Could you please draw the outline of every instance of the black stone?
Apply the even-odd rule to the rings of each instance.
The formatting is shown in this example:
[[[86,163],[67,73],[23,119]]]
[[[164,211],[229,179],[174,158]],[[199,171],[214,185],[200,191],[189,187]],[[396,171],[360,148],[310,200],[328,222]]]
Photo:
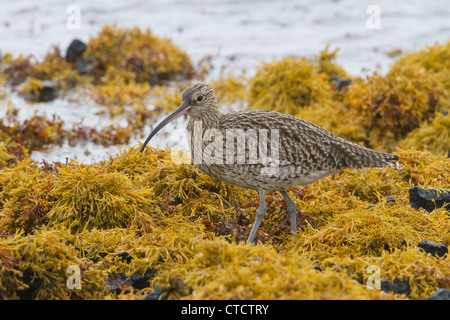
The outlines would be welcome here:
[[[149,286],[149,281],[154,277],[155,273],[151,271],[147,271],[142,277],[140,274],[135,274],[130,277],[131,284],[133,287],[134,288],[140,290],[145,288]]]
[[[429,300],[450,300],[450,291],[449,289],[445,289],[442,288],[438,289],[429,297]]]
[[[441,244],[437,244],[433,242],[429,241],[422,241],[418,243],[418,247],[424,250],[425,252],[430,254],[436,257],[442,257],[448,254],[448,249],[445,245]]]
[[[404,294],[408,296],[409,295],[411,291],[408,280],[407,279],[403,280],[399,280],[398,278],[395,278],[392,283],[387,279],[382,279],[381,282],[381,290],[385,292],[392,292],[396,294]]]
[[[66,61],[71,63],[76,61],[83,53],[86,49],[87,47],[85,43],[78,39],[74,39],[70,44],[67,49],[66,54]]]
[[[117,258],[123,261],[123,262],[130,263],[133,258],[128,252],[122,252],[120,253],[119,253],[113,256],[115,257],[113,258]]]
[[[439,195],[436,189],[424,189],[416,186],[409,189],[410,200],[410,204],[412,208],[416,209],[423,208],[429,212],[433,211],[436,208],[440,208],[444,206],[444,203],[446,203],[445,208],[450,211],[450,190],[443,191],[439,191]]]
[[[42,286],[43,286],[43,281],[41,278],[35,277],[35,273],[34,272],[31,268],[26,268],[28,269],[25,269],[22,275],[22,281],[29,286],[28,287],[28,288],[21,290],[17,292],[18,297],[22,300],[30,300],[34,299],[35,294],[36,290]]]

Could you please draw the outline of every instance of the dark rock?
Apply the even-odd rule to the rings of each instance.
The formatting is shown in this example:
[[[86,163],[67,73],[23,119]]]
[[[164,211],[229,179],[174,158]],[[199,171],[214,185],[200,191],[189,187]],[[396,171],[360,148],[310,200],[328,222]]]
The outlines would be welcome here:
[[[108,290],[112,293],[119,294],[124,286],[128,286],[129,284],[127,281],[127,276],[123,273],[118,273],[120,274],[115,274],[109,275],[107,279],[106,280],[106,285],[108,286]]]
[[[408,296],[409,295],[411,291],[408,280],[407,279],[403,280],[399,280],[398,278],[395,278],[392,283],[387,279],[382,279],[381,282],[381,290],[385,292],[392,292],[396,294],[404,294]]]
[[[43,88],[39,90],[39,96],[38,100],[44,102],[54,100],[58,95],[58,91],[60,88],[60,86],[58,82],[57,82],[45,80],[41,83],[43,83]]]
[[[158,300],[160,297],[164,292],[159,286],[155,286],[153,290],[142,299],[145,300]],[[166,300],[165,296],[164,298],[163,296],[162,300]]]
[[[442,257],[448,254],[448,249],[445,245],[441,244],[437,244],[433,242],[429,241],[422,241],[418,243],[418,247],[422,249],[427,253],[428,253],[436,257]]]
[[[33,101],[36,102],[45,102],[53,100],[57,98],[60,87],[59,83],[54,81],[44,80],[42,83],[43,87],[38,89],[37,91],[25,92],[21,92],[20,95],[21,95],[27,100]]]
[[[43,286],[43,280],[40,278],[36,277],[34,271],[30,268],[26,268],[28,269],[25,269],[22,275],[22,281],[29,286],[28,287],[28,288],[18,291],[17,294],[21,300],[30,300],[34,299],[34,297],[36,290],[42,286]]]
[[[142,276],[139,274],[135,274],[130,277],[131,284],[133,287],[134,288],[140,290],[145,288],[149,286],[149,281],[154,277],[155,273],[156,272],[148,271]]]
[[[66,54],[66,61],[71,63],[75,62],[78,58],[82,56],[87,47],[85,43],[78,39],[74,39],[70,44],[67,49]]]
[[[446,203],[445,208],[450,211],[450,190],[442,191],[439,192],[439,196],[436,189],[424,189],[416,186],[409,189],[410,200],[410,204],[412,208],[416,209],[423,208],[429,212],[433,211],[436,208],[444,207],[444,203]]]
[[[450,300],[450,291],[449,289],[445,289],[442,288],[438,289],[429,297],[429,300]]]
[[[122,252],[120,253],[119,253],[113,256],[115,257],[113,258],[117,258],[123,261],[123,262],[130,263],[133,258],[128,252]]]

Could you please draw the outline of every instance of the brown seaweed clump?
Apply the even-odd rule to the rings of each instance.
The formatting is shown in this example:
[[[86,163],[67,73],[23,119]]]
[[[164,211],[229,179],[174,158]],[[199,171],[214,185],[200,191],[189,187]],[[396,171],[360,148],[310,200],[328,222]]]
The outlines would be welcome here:
[[[67,168],[60,168],[58,174],[55,178],[53,187],[49,194],[54,200],[52,208],[47,214],[49,225],[61,224],[74,232],[87,228],[107,228],[136,226],[149,231],[153,225],[149,212],[152,205],[151,196],[147,188],[136,188],[126,176],[120,173],[104,173],[100,170],[93,167],[72,166]]]
[[[433,119],[421,125],[420,127],[409,132],[404,139],[400,141],[399,146],[402,148],[416,148],[420,150],[427,150],[435,154],[443,154],[450,158],[450,117],[448,112],[437,112]]]
[[[64,122],[60,117],[54,116],[50,118],[40,115],[36,112],[28,119],[21,121],[17,119],[17,108],[8,108],[5,118],[0,119],[0,141],[4,141],[7,146],[15,143],[20,143],[27,153],[28,150],[39,149],[46,145],[57,144],[61,144],[68,132],[63,128]]]
[[[11,234],[18,232],[30,233],[33,229],[44,224],[46,218],[46,214],[51,207],[50,203],[51,199],[48,194],[52,184],[52,177],[38,168],[35,163],[31,163],[30,159],[26,159],[9,168],[5,168],[0,171],[1,183],[1,187],[0,206],[1,210],[0,217],[0,228],[3,232]]]
[[[64,242],[67,236],[63,230],[49,230],[36,233],[30,237],[19,233],[6,238],[0,238],[0,299],[20,299],[24,300],[35,299],[101,299],[106,293],[106,287],[101,285],[105,280],[105,276],[100,268],[93,268],[93,263],[80,257],[75,247]],[[70,289],[67,284],[69,266],[77,266],[83,276],[81,289]]]
[[[365,133],[367,145],[391,151],[397,145],[398,141],[405,137],[408,132],[419,127],[421,123],[431,119],[434,115],[437,103],[437,83],[430,79],[425,72],[414,69],[410,69],[398,74],[390,74],[384,77],[375,73],[375,74],[349,88],[349,91],[345,98],[345,102],[349,106],[351,117],[359,124],[361,133]]]
[[[0,141],[5,145],[6,151],[14,157],[8,159],[5,163],[0,162],[0,166],[3,166],[14,161],[23,159],[30,153],[36,150],[41,150],[52,145],[60,145],[67,140],[71,146],[81,141],[91,141],[98,144],[108,145],[115,144],[123,144],[128,142],[134,131],[139,127],[143,127],[143,120],[149,117],[149,112],[138,110],[130,114],[136,118],[128,127],[112,124],[98,129],[84,126],[80,123],[76,124],[70,129],[66,128],[62,119],[55,115],[49,118],[36,112],[29,118],[22,121],[18,120],[17,115],[18,109],[13,107],[8,109],[4,118],[0,119]],[[8,157],[4,155],[6,161]]]
[[[96,68],[92,70],[92,74],[98,74],[99,77],[104,76],[106,71],[111,67],[115,69],[119,74],[122,71],[128,75],[125,79],[154,84],[166,80],[174,80],[178,77],[184,79],[188,79],[195,74],[189,57],[168,39],[161,38],[152,33],[149,29],[142,31],[137,27],[128,29],[110,25],[102,28],[97,37],[91,38],[87,46],[85,56],[94,58],[97,64]]]
[[[190,287],[193,293],[184,297],[188,299],[221,299],[230,300],[253,299],[394,299],[394,295],[382,294],[367,290],[362,286],[346,272],[320,271],[314,268],[305,255],[295,254],[287,256],[281,255],[269,246],[248,246],[244,244],[231,244],[222,240],[204,241],[196,246],[195,255],[183,265],[178,265],[178,269],[165,272],[155,279],[164,293],[171,293],[165,298],[176,298],[186,294],[186,287]],[[181,284],[180,279],[186,279]]]
[[[14,87],[21,84],[27,85],[20,91],[33,93],[35,98],[38,98],[39,89],[43,87],[43,81],[52,81],[59,84],[62,89],[70,88],[79,83],[85,83],[88,79],[76,71],[66,60],[58,47],[54,46],[46,55],[42,61],[38,61],[33,55],[26,56],[20,55],[15,59],[9,52],[3,56],[1,61],[2,67],[2,74],[6,75],[7,82]]]
[[[265,62],[259,67],[255,75],[248,80],[249,89],[248,96],[249,108],[259,108],[268,109],[285,113],[296,115],[304,109],[309,108],[315,109],[335,103],[342,100],[340,91],[342,88],[337,88],[333,81],[349,80],[345,70],[335,62],[339,48],[329,52],[329,44],[321,53],[310,62],[304,57],[299,58],[291,57],[286,57],[279,61]]]
[[[431,123],[438,112],[448,112],[450,108],[450,87],[448,79],[448,73],[450,69],[450,43],[429,47],[419,52],[406,55],[398,59],[385,77],[375,73],[354,85],[349,87],[349,91],[344,100],[350,109],[349,119],[353,119],[361,127],[361,133],[366,135],[364,140],[367,145],[385,150],[393,150],[400,140],[406,137],[408,133],[422,126],[427,126]],[[431,150],[441,152],[436,144],[446,145],[447,140],[432,142]],[[441,140],[440,131],[434,139]],[[417,148],[424,147],[419,142]]]
[[[331,99],[331,90],[327,75],[319,72],[319,68],[315,64],[308,62],[306,58],[302,58],[286,57],[281,60],[270,63],[264,63],[258,69],[256,75],[249,80],[249,107],[267,109],[295,115],[300,108],[311,105],[324,103],[327,99]]]

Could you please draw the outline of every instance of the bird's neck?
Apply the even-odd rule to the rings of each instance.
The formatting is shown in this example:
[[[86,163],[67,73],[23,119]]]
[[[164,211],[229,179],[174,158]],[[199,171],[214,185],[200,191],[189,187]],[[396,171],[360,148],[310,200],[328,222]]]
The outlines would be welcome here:
[[[197,164],[197,165],[202,163],[203,150],[210,139],[205,138],[205,135],[208,136],[207,132],[211,133],[211,132],[215,133],[219,126],[219,121],[222,114],[219,110],[214,110],[199,116],[191,116],[187,125],[188,137],[189,144],[192,160],[193,158],[193,163]]]
[[[218,109],[211,109],[213,110],[208,110],[208,112],[203,114],[197,115],[190,115],[190,118],[187,127],[188,133],[192,134],[195,126],[201,126],[203,132],[208,129],[210,129],[217,128],[219,120],[222,114]]]

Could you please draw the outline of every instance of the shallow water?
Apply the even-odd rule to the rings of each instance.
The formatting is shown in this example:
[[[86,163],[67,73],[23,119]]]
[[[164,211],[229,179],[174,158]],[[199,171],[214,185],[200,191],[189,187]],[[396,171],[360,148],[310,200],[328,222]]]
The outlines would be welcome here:
[[[230,72],[240,73],[245,69],[251,75],[261,61],[275,59],[287,55],[313,57],[328,44],[333,48],[340,47],[337,61],[348,73],[363,76],[376,70],[384,74],[394,60],[386,54],[392,50],[415,51],[438,42],[444,43],[450,39],[450,0],[368,1],[345,0],[271,1],[266,0],[244,1],[223,0],[219,1],[197,1],[155,0],[144,2],[139,0],[101,1],[92,2],[87,0],[69,1],[53,0],[31,1],[18,1],[0,0],[0,50],[4,52],[31,54],[41,57],[54,45],[58,45],[63,51],[75,37],[86,42],[99,31],[103,25],[114,23],[120,26],[149,28],[159,35],[169,37],[191,56],[195,64],[207,55],[212,55],[214,67],[209,80]],[[87,100],[76,100],[58,99],[48,103],[28,104],[20,97],[13,95],[12,102],[20,110],[20,117],[31,115],[35,109],[49,116],[56,113],[69,125],[82,121],[84,125],[103,125],[111,120],[97,117],[98,106]],[[51,147],[44,152],[33,152],[32,158],[39,161],[65,161],[65,157],[76,158],[86,163],[101,160],[107,153],[114,154],[122,146],[104,147],[92,144],[71,147],[67,145]],[[158,135],[151,145],[161,147],[168,143],[173,146],[179,144],[167,135]],[[74,5],[80,10],[79,23],[72,24],[73,12],[67,10]],[[376,5],[375,10],[379,10],[379,19],[372,20],[374,12],[366,13],[370,5]],[[176,124],[168,129],[183,128],[185,122],[181,119]],[[6,101],[2,100],[0,104],[0,116],[6,111]],[[137,137],[128,144],[133,145],[143,137]],[[143,134],[148,134],[152,128],[148,128]]]

